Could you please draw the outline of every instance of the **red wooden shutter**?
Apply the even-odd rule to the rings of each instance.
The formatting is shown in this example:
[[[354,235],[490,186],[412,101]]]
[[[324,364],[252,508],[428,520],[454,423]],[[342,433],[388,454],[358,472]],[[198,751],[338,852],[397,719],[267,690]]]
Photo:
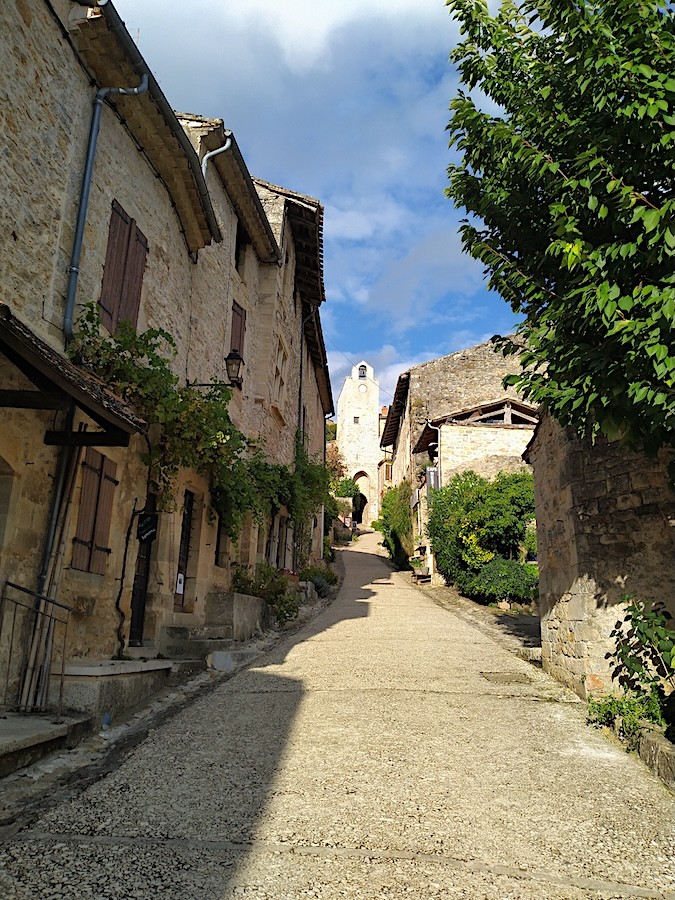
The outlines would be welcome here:
[[[92,448],[87,448],[85,458],[82,464],[82,480],[79,510],[75,536],[73,540],[73,548],[72,567],[88,572],[93,540],[103,456]]]
[[[116,326],[119,316],[120,301],[122,293],[132,220],[117,202],[113,200],[108,239],[101,291],[99,302],[102,312],[102,323],[111,333]]]
[[[232,324],[230,349],[235,350],[243,356],[246,322],[246,310],[235,302],[233,302],[232,311]]]
[[[91,552],[89,571],[95,574],[104,574],[110,552],[109,541],[110,528],[112,516],[114,489],[119,482],[115,479],[117,465],[107,458],[102,456],[102,466],[98,496],[98,500]]]
[[[147,240],[136,224],[132,221],[122,289],[116,325],[120,321],[127,321],[136,326],[138,317],[143,279],[148,250]]]

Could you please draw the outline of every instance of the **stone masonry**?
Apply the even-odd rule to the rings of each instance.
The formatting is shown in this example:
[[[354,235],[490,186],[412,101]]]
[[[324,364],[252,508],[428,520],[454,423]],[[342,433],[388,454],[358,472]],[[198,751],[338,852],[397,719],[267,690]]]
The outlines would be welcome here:
[[[653,460],[600,438],[594,445],[562,428],[549,417],[543,418],[526,454],[534,469],[540,573],[540,601],[543,668],[584,698],[611,689],[610,663],[604,656],[614,648],[609,634],[622,613],[621,598],[623,594],[664,601],[675,613],[675,495],[668,481],[667,466],[673,455],[663,452]]]

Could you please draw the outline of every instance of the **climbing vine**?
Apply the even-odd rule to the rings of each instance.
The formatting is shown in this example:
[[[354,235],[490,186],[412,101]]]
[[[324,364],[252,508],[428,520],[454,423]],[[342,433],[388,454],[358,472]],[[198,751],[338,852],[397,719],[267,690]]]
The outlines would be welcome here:
[[[285,505],[294,521],[300,527],[320,507],[327,492],[327,476],[325,467],[308,459],[301,442],[297,441],[293,468],[268,462],[261,447],[237,429],[227,412],[232,390],[223,382],[215,382],[206,389],[180,385],[169,363],[176,353],[176,342],[168,332],[154,327],[138,334],[129,323],[121,322],[115,335],[102,337],[97,304],[85,306],[70,353],[74,359],[102,379],[117,394],[137,410],[150,427],[146,451],[141,455],[148,466],[148,489],[157,495],[159,509],[167,510],[173,507],[175,479],[180,469],[191,469],[207,479],[211,489],[212,505],[228,535],[235,539],[242,528],[244,515],[250,511],[258,521]]]

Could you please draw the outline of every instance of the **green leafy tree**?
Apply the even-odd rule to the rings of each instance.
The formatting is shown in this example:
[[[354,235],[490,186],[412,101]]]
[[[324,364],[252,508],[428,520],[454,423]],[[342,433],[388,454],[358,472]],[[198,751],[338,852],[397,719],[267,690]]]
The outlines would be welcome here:
[[[574,426],[580,434],[600,432],[651,451],[674,442],[675,424],[675,14],[671,3],[642,0],[503,0],[496,15],[490,15],[486,0],[447,0],[451,12],[460,22],[462,38],[451,57],[458,67],[463,85],[451,103],[450,142],[461,154],[461,161],[449,167],[449,196],[470,214],[460,229],[465,249],[484,264],[490,286],[508,301],[521,320],[515,340],[504,342],[507,353],[522,349],[523,371],[509,379],[527,398],[546,407],[562,424]]]

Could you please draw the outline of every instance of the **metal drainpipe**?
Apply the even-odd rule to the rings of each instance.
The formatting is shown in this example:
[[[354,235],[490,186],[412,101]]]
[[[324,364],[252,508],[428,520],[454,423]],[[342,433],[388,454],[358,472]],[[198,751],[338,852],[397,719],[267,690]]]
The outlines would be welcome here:
[[[73,335],[73,322],[83,238],[98,137],[103,103],[106,97],[112,94],[127,95],[140,95],[148,90],[148,74],[144,73],[138,86],[134,88],[118,87],[103,87],[98,90],[94,98],[84,171],[82,179],[73,245],[68,270],[69,275],[63,324],[66,347],[71,342]]]
[[[55,540],[56,532],[66,482],[74,448],[71,444],[65,443],[60,450],[52,495],[52,500],[40,571],[38,576],[37,593],[43,595],[48,575],[49,567]],[[64,432],[68,434],[72,432],[75,410],[75,406],[72,402],[67,412]]]
[[[203,177],[206,178],[206,173],[208,162],[211,158],[228,150],[231,146],[232,142],[231,138],[227,138],[226,143],[221,147],[207,153],[204,156],[201,163],[201,168]]]
[[[427,419],[426,423],[428,427],[432,429],[437,431],[438,437],[437,445],[438,451],[438,480],[439,488],[443,487],[442,486],[441,473],[441,426],[433,426],[429,420]]]

